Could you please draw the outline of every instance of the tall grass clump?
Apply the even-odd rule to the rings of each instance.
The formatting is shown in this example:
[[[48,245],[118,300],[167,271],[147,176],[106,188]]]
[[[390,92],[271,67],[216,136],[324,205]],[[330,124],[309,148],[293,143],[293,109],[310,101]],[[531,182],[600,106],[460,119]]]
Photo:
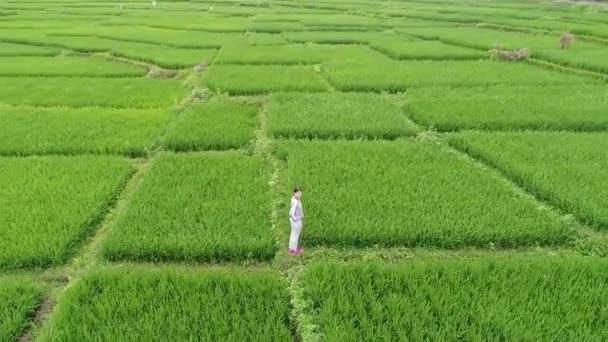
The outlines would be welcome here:
[[[387,246],[436,246],[450,248],[465,246],[486,246],[490,244],[507,247],[538,244],[562,244],[573,232],[550,211],[538,209],[536,203],[513,190],[498,177],[432,142],[386,141],[360,142],[319,142],[296,141],[277,143],[274,154],[287,162],[287,170],[283,176],[285,184],[302,186],[306,193],[307,223],[306,242],[314,245],[369,246],[377,244]]]
[[[53,107],[44,108],[36,107],[8,107],[0,107],[0,141],[0,154],[4,155],[81,154],[91,153],[98,154],[124,154],[130,156],[143,156],[152,146],[163,132],[165,128],[175,115],[171,110],[151,109],[147,110],[137,109],[121,109],[86,107],[81,108]]]
[[[328,341],[346,340],[351,341],[381,340],[386,341],[449,341],[460,340],[483,341],[549,341],[556,340],[579,341],[599,341],[608,339],[608,321],[603,304],[608,293],[608,263],[602,259],[589,257],[567,256],[495,257],[489,256],[482,259],[420,259],[397,264],[363,263],[357,264],[315,263],[309,267],[301,281],[306,302],[310,304],[309,313],[323,338]]]
[[[17,57],[0,57],[0,76],[80,76],[103,77],[129,77],[144,76],[148,71],[144,68],[125,63],[115,63],[99,57],[74,57],[62,56],[56,57],[21,56]]]
[[[206,73],[203,81],[205,85],[216,91],[228,92],[230,94],[244,95],[263,94],[275,91],[298,91],[319,92],[327,89],[321,78],[315,71],[312,66],[297,66],[267,65],[263,66],[243,65],[212,65]]]
[[[249,271],[234,269],[206,271],[197,271],[181,268],[167,270],[123,267],[93,272],[86,276],[73,287],[69,289],[42,333],[41,341],[93,340],[106,341],[178,340],[227,341],[291,341],[288,312],[289,300],[285,285],[277,274],[264,270]]]
[[[0,278],[0,340],[5,341],[16,341],[26,327],[27,320],[34,312],[37,306],[42,301],[42,287],[29,280],[17,278]]]
[[[295,138],[373,138],[394,139],[401,136],[414,135],[417,130],[408,120],[399,105],[397,99],[382,95],[358,93],[327,93],[313,94],[291,93],[276,93],[271,95],[268,108],[268,125],[269,131],[274,137]]]
[[[177,151],[208,150],[223,150],[241,148],[250,143],[255,137],[255,130],[258,123],[258,109],[255,105],[242,104],[225,100],[214,100],[210,102],[193,105],[180,114],[178,120],[174,123],[163,141],[163,145],[169,149]]]
[[[608,155],[606,151],[608,140],[608,133],[525,132],[488,134],[476,132],[467,132],[450,136],[449,141],[462,150],[489,163],[503,171],[513,180],[539,197],[557,206],[567,213],[572,213],[583,222],[597,229],[604,230],[608,229],[608,193],[602,190],[608,188],[608,177],[604,176],[608,165]]]
[[[0,217],[4,218],[0,229],[0,268],[9,268],[56,265],[64,261],[77,243],[93,230],[132,171],[130,163],[123,158],[82,156],[78,157],[57,157],[0,158],[0,193]]]
[[[0,102],[15,105],[60,106],[70,106],[74,107],[91,106],[127,108],[164,108],[177,104],[185,94],[179,82],[175,80],[132,78],[108,78],[78,77],[0,77]]]
[[[275,248],[270,221],[269,173],[265,164],[261,159],[245,156],[236,152],[223,153],[209,152],[205,153],[179,154],[162,153],[152,161],[152,165],[141,186],[114,227],[104,247],[105,257],[114,260],[128,259],[156,261],[160,260],[217,261],[253,258],[266,260],[273,257]]]
[[[416,88],[407,92],[409,111],[416,122],[445,131],[469,129],[500,130],[511,130],[522,129],[596,131],[608,129],[608,117],[605,113],[608,103],[605,86],[599,84],[573,87],[568,85],[548,86],[510,86],[454,88],[440,87]]]

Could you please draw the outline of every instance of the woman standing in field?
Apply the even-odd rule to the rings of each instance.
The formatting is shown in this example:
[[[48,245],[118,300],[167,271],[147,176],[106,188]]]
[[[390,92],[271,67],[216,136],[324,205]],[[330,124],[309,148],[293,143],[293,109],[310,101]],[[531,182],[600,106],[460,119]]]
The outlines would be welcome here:
[[[289,244],[289,253],[293,255],[303,254],[303,249],[298,248],[298,243],[303,224],[304,213],[301,201],[302,191],[301,187],[296,187],[294,190],[293,196],[291,200],[290,212],[289,212],[291,227],[291,234]]]

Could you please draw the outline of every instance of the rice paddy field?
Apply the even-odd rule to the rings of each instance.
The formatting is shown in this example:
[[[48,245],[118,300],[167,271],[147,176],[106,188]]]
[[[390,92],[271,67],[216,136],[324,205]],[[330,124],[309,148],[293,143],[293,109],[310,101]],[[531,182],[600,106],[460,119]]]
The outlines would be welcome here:
[[[0,341],[607,341],[608,335],[608,2],[537,0],[155,0],[0,0]],[[304,254],[288,254],[290,198],[294,187],[303,187],[304,227],[300,242]],[[529,52],[522,60],[506,60],[499,55],[521,49]]]

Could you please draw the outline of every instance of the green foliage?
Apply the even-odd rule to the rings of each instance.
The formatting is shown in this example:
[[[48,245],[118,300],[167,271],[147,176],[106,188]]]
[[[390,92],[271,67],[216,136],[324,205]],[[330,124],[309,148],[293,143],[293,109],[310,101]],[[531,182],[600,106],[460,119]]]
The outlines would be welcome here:
[[[485,129],[489,130],[518,129],[560,130],[567,129],[581,131],[608,130],[608,117],[605,110],[608,106],[605,86],[600,84],[575,87],[564,85],[539,87],[527,86],[478,87],[454,88],[438,87],[410,89],[407,93],[409,110],[416,122],[445,131],[468,129]]]
[[[318,262],[310,266],[302,279],[306,298],[311,304],[311,312],[324,338],[329,341],[345,340],[428,341],[468,340],[547,341],[562,338],[569,341],[600,341],[608,338],[606,308],[601,305],[608,294],[608,263],[603,259],[591,257],[488,257],[482,259],[460,260],[447,259],[413,260],[401,264],[385,265],[376,263],[346,264]]]
[[[168,107],[176,104],[183,95],[178,81],[172,80],[133,78],[103,78],[105,79],[82,77],[56,77],[52,78],[44,77],[0,77],[0,102],[16,105],[69,106],[98,106],[128,108],[151,108]]]
[[[608,193],[598,190],[607,188],[608,182],[605,171],[608,167],[608,156],[605,148],[608,143],[608,133],[552,133],[544,132],[534,133],[528,132],[487,134],[475,132],[469,132],[451,136],[448,141],[469,153],[486,161],[501,170],[516,182],[539,197],[559,207],[567,213],[573,213],[583,222],[601,230],[608,229]]]
[[[393,58],[406,60],[411,59],[453,60],[482,59],[488,57],[488,53],[482,51],[445,44],[437,41],[418,41],[396,40],[379,40],[370,42],[370,46],[384,53]]]
[[[341,90],[348,91],[401,91],[413,87],[440,85],[447,86],[506,85],[516,85],[520,84],[531,85],[578,84],[594,82],[588,79],[541,68],[529,64],[486,61],[421,61],[389,62],[383,63],[382,67],[356,60],[334,60],[322,63],[322,70],[332,85]]]
[[[164,128],[175,115],[169,110],[152,109],[148,110],[98,108],[92,107],[77,108],[59,107],[39,108],[33,107],[0,107],[0,155],[61,154],[112,153],[125,154],[131,156],[143,156],[162,133]]]
[[[568,239],[572,232],[549,211],[538,209],[533,201],[517,193],[497,177],[431,142],[386,141],[368,142],[299,142],[282,142],[274,149],[277,156],[287,161],[287,172],[283,175],[285,184],[303,186],[305,193],[303,203],[307,213],[304,233],[306,242],[315,245],[367,246],[377,244],[387,246],[436,246],[450,248],[473,245],[478,246],[494,245],[507,247],[536,244],[559,244]]]
[[[32,315],[36,307],[41,301],[42,295],[42,291],[41,287],[29,280],[13,278],[0,278],[0,340],[5,341],[15,341],[21,334],[26,325],[27,318]]]
[[[104,77],[118,77],[141,76],[146,74],[147,70],[141,67],[125,63],[115,63],[102,58],[94,57],[69,57],[65,56],[55,57],[33,57],[22,56],[18,57],[0,57],[0,76],[81,76]]]
[[[388,33],[370,31],[303,31],[301,32],[284,32],[283,35],[289,42],[308,43],[331,44],[367,44],[373,41],[386,39],[392,35]]]
[[[274,91],[299,91],[318,92],[327,89],[320,77],[312,67],[302,66],[287,66],[275,65],[269,66],[235,65],[214,65],[209,68],[204,77],[204,84],[213,90],[217,91],[226,92],[230,94],[245,95],[262,94]]]
[[[171,150],[180,151],[203,150],[223,150],[240,148],[245,146],[255,138],[255,130],[258,123],[257,113],[258,109],[254,106],[223,100],[213,100],[209,103],[196,104],[184,111],[164,139],[163,145]]]
[[[189,67],[200,64],[206,65],[211,63],[217,51],[216,49],[186,49],[160,45],[131,42],[116,42],[110,52],[113,55],[154,64],[166,68],[177,69]]]
[[[42,47],[20,44],[8,43],[0,42],[0,56],[4,57],[7,56],[52,56],[58,53],[56,50]]]
[[[4,223],[0,226],[0,268],[8,268],[55,265],[64,261],[77,243],[95,228],[95,224],[103,217],[111,201],[132,170],[130,163],[122,158],[81,156],[82,157],[50,157],[0,158],[0,193],[0,215]]]
[[[406,117],[395,98],[373,94],[339,93],[304,94],[298,93],[277,93],[271,95],[268,111],[268,125],[269,131],[274,137],[299,138],[358,138],[362,137],[392,139],[402,136],[412,135],[416,133],[416,129]]]
[[[235,270],[196,271],[185,269],[161,270],[126,267],[98,271],[86,276],[67,292],[40,340],[45,341],[92,341],[138,341],[147,340],[166,341],[170,340],[239,341],[292,341],[287,318],[289,299],[283,283],[276,274],[265,270],[251,272]]]
[[[124,213],[119,219],[104,247],[104,255],[113,260],[125,259],[144,260],[187,260],[191,261],[230,260],[251,258],[268,259],[273,258],[275,249],[270,222],[269,173],[263,161],[259,159],[229,152],[230,153],[178,154],[162,153],[153,160],[151,169],[146,176],[141,187],[133,197]]]
[[[277,45],[286,44],[287,40],[280,34],[263,33],[259,33],[251,32],[246,35],[248,43],[252,45]]]

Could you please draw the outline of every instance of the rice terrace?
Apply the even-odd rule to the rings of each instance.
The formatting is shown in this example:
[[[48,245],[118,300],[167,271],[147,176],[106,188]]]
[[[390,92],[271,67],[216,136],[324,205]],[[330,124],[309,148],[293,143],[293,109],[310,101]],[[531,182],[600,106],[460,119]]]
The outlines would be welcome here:
[[[600,1],[496,0],[0,0],[0,341],[608,341],[608,3]],[[294,229],[303,231],[293,248]]]

